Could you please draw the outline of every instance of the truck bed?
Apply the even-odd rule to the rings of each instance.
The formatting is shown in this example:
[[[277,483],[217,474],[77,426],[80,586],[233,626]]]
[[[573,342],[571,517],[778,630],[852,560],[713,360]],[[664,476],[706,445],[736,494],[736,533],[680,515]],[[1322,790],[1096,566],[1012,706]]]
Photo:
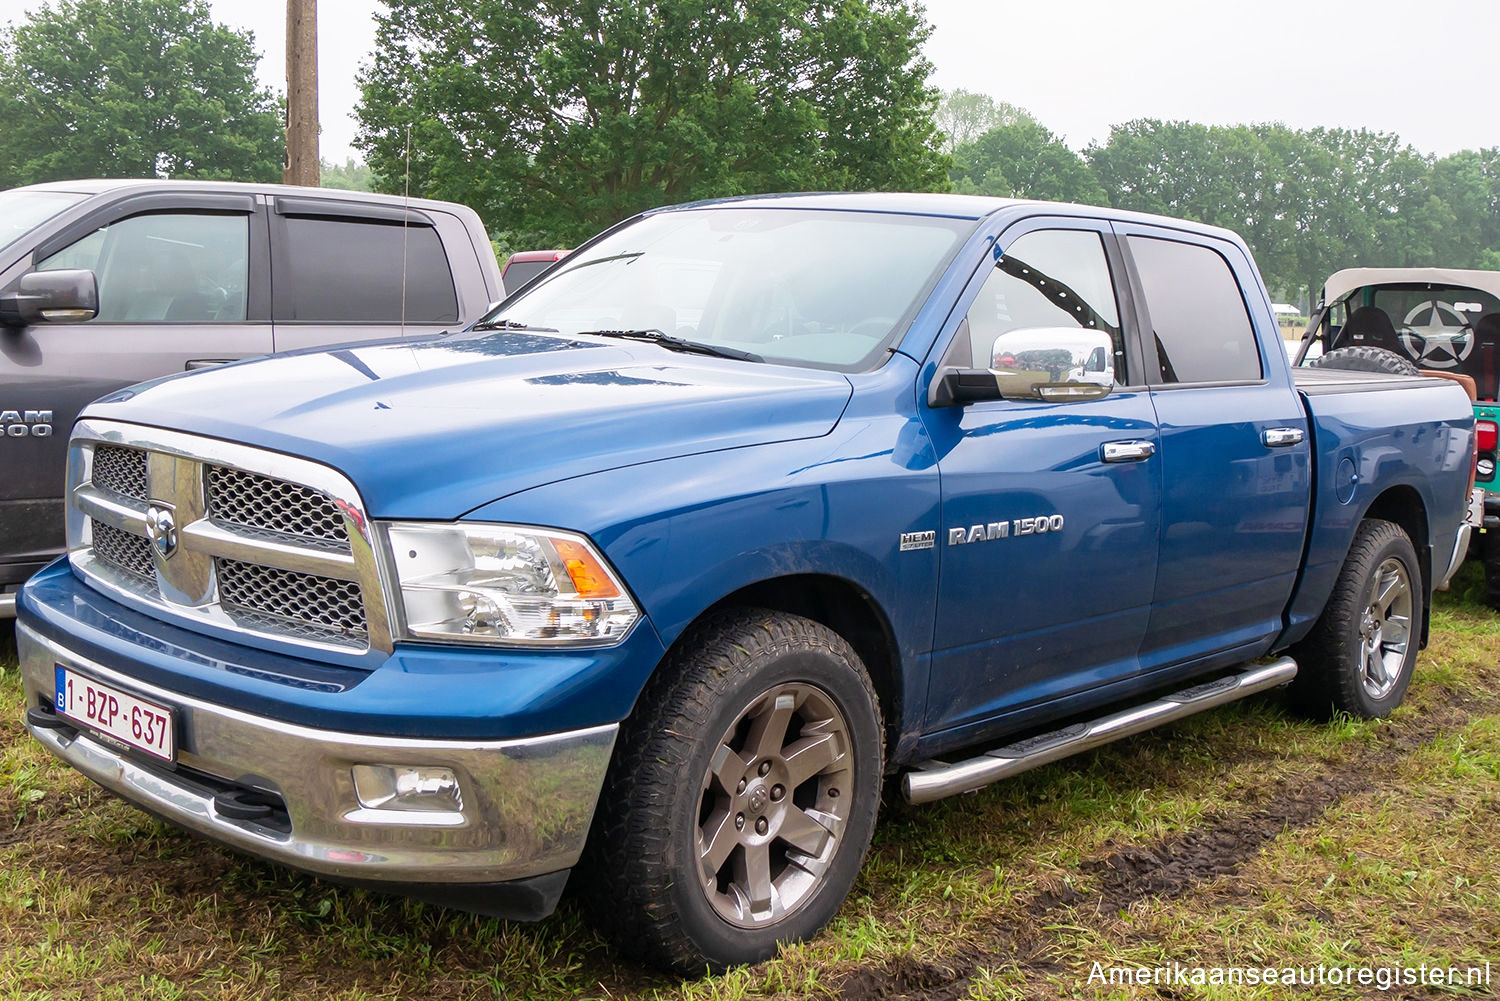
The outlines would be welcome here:
[[[1292,368],[1295,386],[1306,408],[1311,429],[1314,485],[1307,552],[1302,573],[1289,607],[1286,643],[1303,637],[1317,618],[1348,551],[1357,525],[1373,498],[1366,495],[1377,483],[1383,492],[1394,486],[1415,493],[1428,513],[1428,524],[1452,526],[1442,537],[1429,537],[1424,525],[1413,539],[1426,574],[1442,578],[1459,545],[1468,488],[1448,490],[1446,486],[1467,484],[1472,460],[1468,421],[1472,412],[1468,396],[1457,383],[1442,379],[1313,367]]]

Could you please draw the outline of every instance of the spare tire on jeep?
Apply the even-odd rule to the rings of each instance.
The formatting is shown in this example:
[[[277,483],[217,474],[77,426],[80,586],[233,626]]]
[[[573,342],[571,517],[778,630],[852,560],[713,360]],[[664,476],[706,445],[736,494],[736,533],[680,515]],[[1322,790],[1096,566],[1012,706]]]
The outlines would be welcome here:
[[[1380,373],[1415,376],[1420,375],[1417,366],[1406,358],[1388,349],[1364,345],[1346,347],[1335,349],[1310,362],[1311,366]]]

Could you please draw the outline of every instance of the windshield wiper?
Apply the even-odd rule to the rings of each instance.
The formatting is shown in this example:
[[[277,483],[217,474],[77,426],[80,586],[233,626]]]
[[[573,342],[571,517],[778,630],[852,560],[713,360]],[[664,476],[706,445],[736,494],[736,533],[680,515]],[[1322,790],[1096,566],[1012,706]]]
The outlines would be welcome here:
[[[476,322],[470,329],[475,331],[512,330],[519,331],[558,332],[557,328],[551,328],[539,326],[533,326],[519,321],[508,319]]]
[[[579,336],[596,336],[641,341],[655,344],[664,348],[685,353],[695,353],[744,361],[763,362],[763,357],[750,352],[683,339],[654,328],[580,331]]]

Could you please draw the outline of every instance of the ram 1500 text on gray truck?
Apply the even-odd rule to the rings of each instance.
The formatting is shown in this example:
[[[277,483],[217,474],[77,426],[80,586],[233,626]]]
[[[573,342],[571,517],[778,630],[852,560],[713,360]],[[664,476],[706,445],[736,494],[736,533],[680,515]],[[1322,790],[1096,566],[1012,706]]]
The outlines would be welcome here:
[[[144,385],[90,405],[70,437],[68,555],[23,588],[17,629],[30,733],[103,786],[188,829],[286,865],[519,918],[548,914],[572,874],[604,927],[633,954],[691,971],[756,960],[823,927],[850,890],[870,840],[887,774],[913,803],[961,792],[1129,733],[1283,684],[1309,711],[1381,716],[1401,703],[1427,632],[1429,594],[1463,552],[1474,421],[1466,392],[1444,380],[1289,367],[1267,296],[1243,242],[1226,230],[1091,207],[936,195],[820,195],[751,198],[647,212],[585,244],[465,333],[413,345],[297,353]]]
[[[428,335],[467,324],[504,295],[493,249],[475,212],[458,204],[323,189],[188,181],[88,180],[37,185],[0,192],[0,618],[14,613],[15,589],[63,548],[63,481],[67,430],[88,401],[133,382],[274,351],[384,337]]]

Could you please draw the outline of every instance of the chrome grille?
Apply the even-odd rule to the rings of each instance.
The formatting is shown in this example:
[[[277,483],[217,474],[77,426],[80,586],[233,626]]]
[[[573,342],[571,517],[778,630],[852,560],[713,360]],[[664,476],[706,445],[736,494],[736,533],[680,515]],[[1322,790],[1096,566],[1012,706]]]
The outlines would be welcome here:
[[[307,487],[282,480],[220,465],[206,465],[205,470],[206,498],[210,517],[224,524],[330,542],[347,543],[348,539],[341,511],[327,495]]]
[[[146,453],[138,449],[101,445],[94,450],[92,479],[95,485],[127,497],[143,500],[147,498]]]
[[[251,633],[298,646],[312,645],[343,652],[393,649],[382,583],[363,506],[351,483],[334,469],[310,461],[247,446],[160,429],[88,419],[76,424],[70,446],[74,456],[69,468],[88,477],[69,484],[68,532],[70,559],[82,577],[119,599],[175,623],[215,632]]]
[[[99,558],[131,574],[154,581],[155,571],[151,554],[151,544],[147,539],[118,529],[99,521],[92,521],[93,550]]]
[[[220,599],[225,608],[304,623],[364,639],[366,624],[363,597],[358,583],[226,559],[217,559],[216,564]]]

